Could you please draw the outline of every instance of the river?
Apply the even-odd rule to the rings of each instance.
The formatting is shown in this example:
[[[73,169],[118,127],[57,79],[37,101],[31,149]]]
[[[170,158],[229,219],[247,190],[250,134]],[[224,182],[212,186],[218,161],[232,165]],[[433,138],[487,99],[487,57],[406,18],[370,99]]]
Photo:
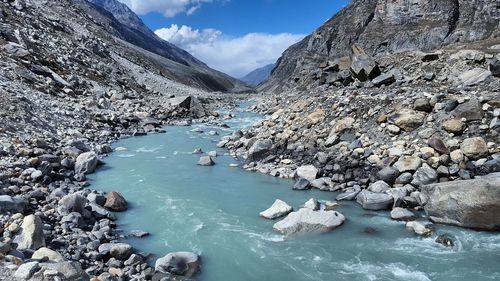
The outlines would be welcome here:
[[[338,210],[347,217],[346,223],[335,231],[325,234],[286,238],[272,230],[273,222],[259,217],[258,212],[267,209],[278,197],[297,209],[311,197],[321,200],[335,200],[335,193],[315,191],[292,191],[293,182],[229,167],[230,163],[238,163],[223,150],[215,147],[221,136],[211,136],[206,133],[214,129],[222,135],[231,133],[234,129],[248,126],[262,118],[258,114],[240,111],[235,118],[226,122],[232,129],[223,129],[200,124],[189,127],[173,126],[165,127],[167,133],[126,139],[115,143],[114,147],[127,147],[126,151],[115,152],[105,160],[106,165],[89,178],[93,188],[106,191],[120,191],[129,202],[131,208],[126,212],[117,214],[119,227],[126,233],[132,230],[142,230],[150,232],[151,236],[144,238],[131,238],[127,241],[137,249],[160,256],[176,251],[192,251],[202,255],[202,272],[198,278],[203,281],[284,280],[288,281],[311,280],[435,280],[439,281],[460,280],[500,280],[500,235],[445,226],[436,226],[435,236],[428,238],[418,237],[404,228],[404,223],[391,220],[387,212],[374,212],[362,210],[355,202],[344,202]],[[216,149],[219,154],[213,167],[196,166],[199,156],[191,153],[198,146],[206,152]],[[436,234],[450,233],[456,240],[456,245],[452,250],[434,242]],[[204,133],[192,132],[195,127],[201,127]]]

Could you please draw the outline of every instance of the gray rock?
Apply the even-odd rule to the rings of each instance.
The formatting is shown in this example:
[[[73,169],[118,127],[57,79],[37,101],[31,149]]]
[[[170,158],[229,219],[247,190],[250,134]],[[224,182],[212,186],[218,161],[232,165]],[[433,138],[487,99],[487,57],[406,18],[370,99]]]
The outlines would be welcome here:
[[[39,262],[33,261],[32,262],[28,262],[20,265],[18,269],[15,272],[13,276],[19,280],[26,280],[30,279],[32,275],[40,269],[40,267]]]
[[[410,221],[406,223],[406,228],[410,229],[415,232],[415,234],[422,236],[429,236],[432,232],[426,225],[420,222],[416,221]]]
[[[413,185],[419,187],[423,185],[430,184],[436,182],[438,178],[438,173],[431,167],[428,164],[424,163],[415,173],[413,176],[413,179],[411,183]]]
[[[350,70],[354,77],[355,77],[361,81],[366,81],[375,77],[380,73],[378,66],[374,60],[368,55],[365,52],[362,48],[354,44],[351,49],[352,49],[351,62],[351,66]]]
[[[316,199],[312,198],[311,198],[304,204],[304,208],[305,208],[312,209],[310,210],[316,211],[320,209],[320,204]]]
[[[331,231],[343,224],[346,218],[342,214],[335,211],[314,211],[307,208],[303,208],[295,212],[290,213],[286,218],[273,225],[274,230],[286,235],[302,234],[307,233],[318,233]]]
[[[78,174],[82,173],[85,174],[90,174],[94,172],[96,167],[98,163],[98,159],[97,155],[93,152],[87,152],[79,155],[76,160],[75,165],[75,173]]]
[[[272,206],[264,211],[260,212],[260,216],[265,218],[268,219],[275,219],[287,215],[294,210],[294,209],[285,202],[281,200],[277,199],[272,205]]]
[[[469,138],[464,140],[461,145],[460,150],[461,150],[463,154],[472,159],[478,159],[486,156],[489,154],[488,147],[486,143],[482,137],[472,137],[474,138]]]
[[[25,199],[12,197],[8,195],[0,195],[0,213],[7,212],[7,211],[16,212],[21,212],[23,211],[25,207],[27,202],[24,200]]]
[[[414,213],[407,209],[397,207],[393,209],[390,214],[392,219],[397,220],[407,221],[411,221],[417,219],[416,215]]]
[[[394,184],[394,183],[400,174],[399,170],[393,167],[384,167],[384,168],[380,170],[377,174],[378,178],[384,181],[389,184]]]
[[[372,184],[368,187],[368,190],[375,193],[384,193],[391,188],[385,181],[380,180]]]
[[[460,84],[464,86],[474,86],[479,84],[483,82],[493,74],[489,71],[485,69],[481,68],[475,68],[473,69],[465,72],[461,74],[458,78]]]
[[[186,252],[176,252],[174,253],[170,253],[163,257],[159,259],[155,262],[155,270],[159,272],[166,273],[170,273],[176,275],[188,277],[193,277],[199,272],[200,268],[200,257],[194,253]]]
[[[498,77],[500,77],[500,54],[497,54],[491,61],[489,67],[489,69],[493,76]]]
[[[307,190],[311,188],[311,185],[309,180],[302,178],[300,178],[294,185],[293,189],[296,190]]]
[[[33,215],[29,215],[24,218],[21,227],[21,231],[15,236],[13,241],[18,244],[17,249],[27,249],[36,250],[40,248],[45,246],[45,239],[43,229],[43,224],[41,220],[38,216]]]
[[[395,168],[401,173],[415,171],[422,165],[422,160],[418,157],[414,156],[410,156],[399,160],[392,166]]]
[[[59,206],[58,211],[62,214],[67,214],[73,212],[82,213],[88,201],[86,198],[78,194],[73,193],[65,196],[59,200],[58,204]]]
[[[129,258],[133,251],[133,247],[128,244],[124,243],[105,243],[100,245],[98,249],[99,253],[105,255],[109,255],[119,260],[125,260]]]
[[[56,261],[64,261],[64,259],[62,255],[57,252],[45,247],[42,247],[34,252],[31,258],[36,260],[40,260],[46,258],[49,260]]]
[[[201,166],[211,166],[215,165],[215,163],[212,158],[213,157],[207,156],[201,156],[197,164]]]
[[[387,72],[389,73],[384,73],[378,76],[372,80],[372,83],[376,86],[378,87],[382,85],[389,85],[395,82],[396,80],[393,73],[391,72]]]
[[[90,276],[84,271],[79,263],[75,261],[62,261],[64,262],[50,263],[44,263],[40,264],[41,269],[46,272],[50,271],[54,272],[62,278],[62,280],[81,281],[86,281],[90,280]]]
[[[357,195],[356,200],[364,209],[371,210],[386,210],[391,208],[394,201],[393,197],[391,195],[383,193],[376,193],[364,190]]]
[[[258,139],[250,148],[248,152],[248,159],[252,161],[257,161],[262,159],[265,158],[271,149],[273,144],[271,140],[269,139]]]
[[[296,173],[297,173],[297,177],[306,179],[307,180],[310,182],[316,179],[318,175],[319,171],[315,166],[311,165],[306,165],[298,167]]]
[[[449,224],[468,228],[493,231],[500,231],[500,200],[500,174],[496,173],[470,180],[463,180],[439,183],[428,185],[422,187],[422,192],[428,199],[424,208],[431,221],[439,223]]]
[[[408,132],[410,132],[416,129],[424,124],[425,118],[425,114],[424,114],[420,112],[409,110],[402,110],[390,116],[390,121],[402,129]]]

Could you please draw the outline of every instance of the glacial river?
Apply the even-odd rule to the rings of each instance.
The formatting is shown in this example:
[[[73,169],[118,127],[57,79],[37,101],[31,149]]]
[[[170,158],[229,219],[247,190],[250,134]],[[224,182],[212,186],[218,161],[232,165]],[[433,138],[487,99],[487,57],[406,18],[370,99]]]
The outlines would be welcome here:
[[[229,134],[235,129],[250,126],[261,118],[257,114],[241,112],[235,118],[226,122],[232,129],[224,129],[202,125],[187,127],[168,126],[165,133],[127,139],[114,143],[115,147],[127,147],[126,151],[117,152],[105,159],[106,165],[90,178],[93,188],[108,191],[120,191],[129,202],[131,208],[126,212],[117,214],[119,227],[125,234],[132,230],[142,230],[150,232],[151,236],[142,239],[131,238],[127,241],[138,249],[159,256],[176,251],[192,251],[202,255],[202,272],[197,279],[204,281],[254,281],[351,280],[434,280],[438,281],[465,280],[475,281],[490,280],[500,280],[500,234],[478,232],[446,226],[436,226],[435,236],[428,238],[418,237],[404,228],[404,223],[391,220],[387,212],[374,212],[362,210],[355,202],[343,202],[339,211],[347,217],[346,223],[335,231],[325,234],[304,236],[287,239],[272,230],[273,222],[259,217],[257,213],[266,209],[278,198],[285,201],[296,209],[311,197],[321,200],[334,200],[335,193],[312,191],[292,191],[293,182],[229,167],[230,163],[239,163],[216,146],[220,136],[208,136],[207,131],[216,130],[220,135]],[[216,165],[212,167],[201,167],[196,165],[200,155],[190,154],[198,146],[206,152],[216,149],[220,156],[215,159]],[[450,233],[456,240],[455,248],[449,249],[434,242],[437,234]],[[201,127],[205,133],[191,132],[195,127]]]

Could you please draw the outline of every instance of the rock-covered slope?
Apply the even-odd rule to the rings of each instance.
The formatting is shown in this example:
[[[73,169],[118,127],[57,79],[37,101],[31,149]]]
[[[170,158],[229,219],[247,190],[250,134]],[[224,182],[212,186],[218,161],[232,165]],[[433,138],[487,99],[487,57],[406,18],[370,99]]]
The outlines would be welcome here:
[[[366,51],[369,55],[376,56],[384,54],[418,49],[423,50],[430,50],[453,44],[498,39],[500,35],[500,14],[498,0],[420,0],[410,1],[388,0],[353,0],[350,4],[310,35],[284,52],[268,82],[260,88],[264,90],[282,89],[300,86],[311,82],[306,76],[316,71],[321,63],[351,55],[351,45],[356,44]]]
[[[240,79],[242,81],[246,83],[251,86],[257,86],[267,80],[271,74],[271,73],[275,66],[275,64],[270,64],[263,67],[254,70],[249,73]]]
[[[154,63],[155,65],[164,76],[187,85],[210,91],[235,92],[240,92],[250,90],[242,82],[218,71],[212,69],[202,62],[194,57],[184,50],[160,38],[146,26],[138,16],[134,13],[124,4],[115,0],[72,0],[76,5],[90,15],[97,24],[101,26],[104,31],[130,44],[130,48],[134,49],[146,59]]]

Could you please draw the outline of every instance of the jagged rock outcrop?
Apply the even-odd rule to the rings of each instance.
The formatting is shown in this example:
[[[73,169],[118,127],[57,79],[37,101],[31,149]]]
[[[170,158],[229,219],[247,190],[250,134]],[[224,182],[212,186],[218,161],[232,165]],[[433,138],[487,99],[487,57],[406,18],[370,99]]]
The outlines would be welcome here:
[[[304,75],[317,72],[320,64],[342,58],[339,62],[340,68],[345,60],[351,54],[350,49],[353,44],[357,44],[370,55],[374,56],[387,53],[393,53],[410,50],[430,50],[453,44],[498,38],[500,35],[498,5],[498,0],[417,0],[413,1],[391,0],[353,0],[350,4],[310,35],[284,52],[267,83],[261,86],[261,90],[276,90],[307,85],[311,80],[304,81]]]

